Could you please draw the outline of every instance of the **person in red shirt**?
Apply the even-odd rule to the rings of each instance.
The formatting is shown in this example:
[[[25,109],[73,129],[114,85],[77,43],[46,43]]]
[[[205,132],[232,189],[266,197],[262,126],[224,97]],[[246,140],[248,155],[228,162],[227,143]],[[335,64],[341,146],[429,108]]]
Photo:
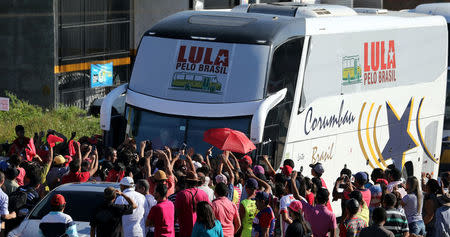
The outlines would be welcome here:
[[[10,156],[14,154],[17,154],[21,156],[25,156],[24,150],[28,144],[31,138],[25,137],[25,130],[23,126],[21,125],[17,125],[15,128],[15,130],[17,137],[13,142],[12,146],[11,146],[9,151],[8,154]]]
[[[321,176],[323,175],[324,171],[323,165],[322,164],[318,162],[319,163],[311,164],[309,165],[311,169],[311,174],[313,177],[318,178],[321,180],[322,186],[320,187],[327,189],[328,191],[328,189],[325,182]],[[330,201],[328,201],[326,206],[328,207],[326,208],[332,212],[333,211],[331,206]]]
[[[177,193],[175,201],[175,215],[178,220],[180,228],[180,237],[186,237],[191,236],[192,230],[197,218],[196,207],[197,203],[201,201],[205,201],[209,203],[209,199],[207,194],[202,190],[197,187],[199,182],[197,174],[192,171],[188,171],[185,179],[187,188]]]
[[[146,226],[155,226],[154,236],[160,236],[173,237],[175,236],[174,223],[174,218],[175,213],[174,206],[172,202],[168,200],[166,196],[168,189],[166,185],[161,183],[156,186],[155,190],[154,195],[158,203],[152,207],[147,218]]]
[[[98,157],[97,150],[94,151],[96,154],[94,159],[90,165],[90,167],[89,171],[81,172],[81,163],[82,161],[80,147],[77,145],[75,145],[77,150],[77,156],[69,165],[69,173],[63,176],[61,180],[61,184],[63,184],[73,182],[87,182],[92,175],[94,175],[98,168]],[[91,146],[89,146],[89,147],[89,152],[93,151]]]
[[[226,237],[233,237],[234,235],[239,229],[241,225],[241,221],[239,215],[236,205],[227,198],[228,188],[226,184],[222,183],[218,183],[215,188],[215,194],[217,198],[212,202],[212,206],[216,219],[220,221],[222,225],[223,231],[223,235]]]
[[[160,150],[155,150],[155,156],[156,154],[160,160],[161,158],[164,162],[164,170],[166,171],[160,170],[156,171],[153,176],[148,176],[148,181],[150,185],[150,193],[152,193],[155,189],[155,188],[158,183],[162,183],[166,184],[168,188],[167,197],[175,193],[175,177],[173,174],[173,167],[169,159],[168,155],[164,152]],[[146,161],[145,165],[147,170],[149,171],[151,170],[150,159],[146,159]],[[170,154],[170,148],[165,151]]]

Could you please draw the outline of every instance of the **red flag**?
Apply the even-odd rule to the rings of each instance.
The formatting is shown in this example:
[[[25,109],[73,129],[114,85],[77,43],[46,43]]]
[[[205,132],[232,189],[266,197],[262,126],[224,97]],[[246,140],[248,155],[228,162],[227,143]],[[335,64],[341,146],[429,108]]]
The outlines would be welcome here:
[[[61,142],[65,141],[61,138],[54,135],[51,135],[51,134],[47,137],[47,141],[49,145],[49,146],[53,148],[57,142]]]
[[[28,143],[25,149],[26,155],[27,160],[30,161],[36,156],[36,149],[34,143],[33,138],[30,138]]]
[[[74,145],[73,146],[74,140],[70,140],[68,147],[69,147],[69,154],[70,156],[74,156],[76,153]]]

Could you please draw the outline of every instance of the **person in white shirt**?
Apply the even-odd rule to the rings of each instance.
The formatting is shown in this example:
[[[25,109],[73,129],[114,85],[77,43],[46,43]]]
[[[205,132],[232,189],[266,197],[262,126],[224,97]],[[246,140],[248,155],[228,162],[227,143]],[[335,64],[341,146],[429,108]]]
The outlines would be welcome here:
[[[394,166],[392,166],[387,168],[385,172],[388,182],[389,182],[387,186],[387,192],[391,192],[395,189],[400,193],[402,198],[407,194],[405,190],[402,185],[401,175],[401,171]]]
[[[208,198],[210,201],[211,202],[215,199],[214,190],[213,190],[208,186],[210,179],[209,181],[209,177],[205,176],[205,174],[201,172],[197,172],[199,173],[197,174],[200,180],[201,184],[198,188],[204,191],[208,196]]]
[[[149,192],[149,183],[147,180],[143,179],[139,179],[136,183],[136,191],[144,195],[146,200],[145,199],[144,212],[144,220],[146,220],[150,211],[151,208],[157,204],[157,202],[153,195],[152,196]],[[154,231],[154,227],[145,227],[145,231],[144,236],[153,236]]]
[[[125,237],[143,237],[145,233],[145,220],[144,216],[145,210],[145,196],[139,193],[134,190],[134,180],[130,177],[124,177],[120,182],[120,190],[136,203],[137,208],[133,210],[133,213],[129,215],[123,215],[122,218],[123,233]],[[122,196],[118,196],[114,204],[127,205],[128,203]]]

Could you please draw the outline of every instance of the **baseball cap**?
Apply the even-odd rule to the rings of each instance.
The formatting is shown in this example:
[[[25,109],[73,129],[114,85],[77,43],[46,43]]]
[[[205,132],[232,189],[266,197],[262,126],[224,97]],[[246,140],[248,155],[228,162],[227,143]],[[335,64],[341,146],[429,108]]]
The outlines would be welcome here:
[[[300,211],[301,209],[302,211],[302,203],[300,201],[296,200],[295,200],[291,202],[289,206],[290,209],[295,212],[299,213]]]
[[[167,180],[167,177],[165,172],[161,170],[157,170],[154,174],[153,177],[156,178],[154,179],[158,181],[163,180]]]
[[[355,179],[355,181],[357,181],[359,183],[363,184],[367,183],[368,179],[368,177],[367,173],[363,172],[359,172],[354,175]]]
[[[125,186],[134,186],[134,182],[132,178],[127,176],[127,177],[122,178],[122,179],[119,184]]]
[[[257,192],[255,198],[256,200],[267,201],[268,201],[270,196],[269,195],[268,193],[264,192]]]
[[[60,194],[57,194],[53,196],[50,203],[51,203],[52,206],[60,206],[65,204],[66,202],[64,196]]]
[[[260,165],[255,165],[253,169],[253,172],[256,174],[263,174],[265,173],[264,168]]]
[[[223,183],[227,184],[227,179],[225,175],[223,174],[219,174],[215,177],[216,183]]]
[[[246,182],[245,187],[251,189],[256,189],[258,188],[258,184],[257,180],[253,178],[249,178]]]
[[[241,162],[245,162],[249,165],[252,165],[252,160],[250,156],[246,155],[240,159]]]
[[[56,155],[58,156],[55,156],[53,161],[55,165],[60,165],[65,163],[66,162],[65,158],[61,155]]]
[[[322,164],[320,163],[314,163],[316,164],[311,164],[309,165],[315,172],[319,174],[323,174],[324,173],[324,169]]]
[[[293,168],[291,166],[287,165],[286,165],[281,168],[282,172],[285,176],[290,176],[293,170]]]

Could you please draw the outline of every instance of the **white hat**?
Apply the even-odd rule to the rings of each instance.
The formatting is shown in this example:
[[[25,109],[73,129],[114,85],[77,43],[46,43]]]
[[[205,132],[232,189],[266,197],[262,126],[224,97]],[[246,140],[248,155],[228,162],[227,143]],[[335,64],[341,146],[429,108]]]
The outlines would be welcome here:
[[[202,166],[203,165],[199,162],[195,161],[193,162],[195,169],[201,168]]]
[[[128,187],[134,186],[134,182],[132,178],[130,177],[124,177],[120,182],[119,184],[125,186],[130,186]]]

